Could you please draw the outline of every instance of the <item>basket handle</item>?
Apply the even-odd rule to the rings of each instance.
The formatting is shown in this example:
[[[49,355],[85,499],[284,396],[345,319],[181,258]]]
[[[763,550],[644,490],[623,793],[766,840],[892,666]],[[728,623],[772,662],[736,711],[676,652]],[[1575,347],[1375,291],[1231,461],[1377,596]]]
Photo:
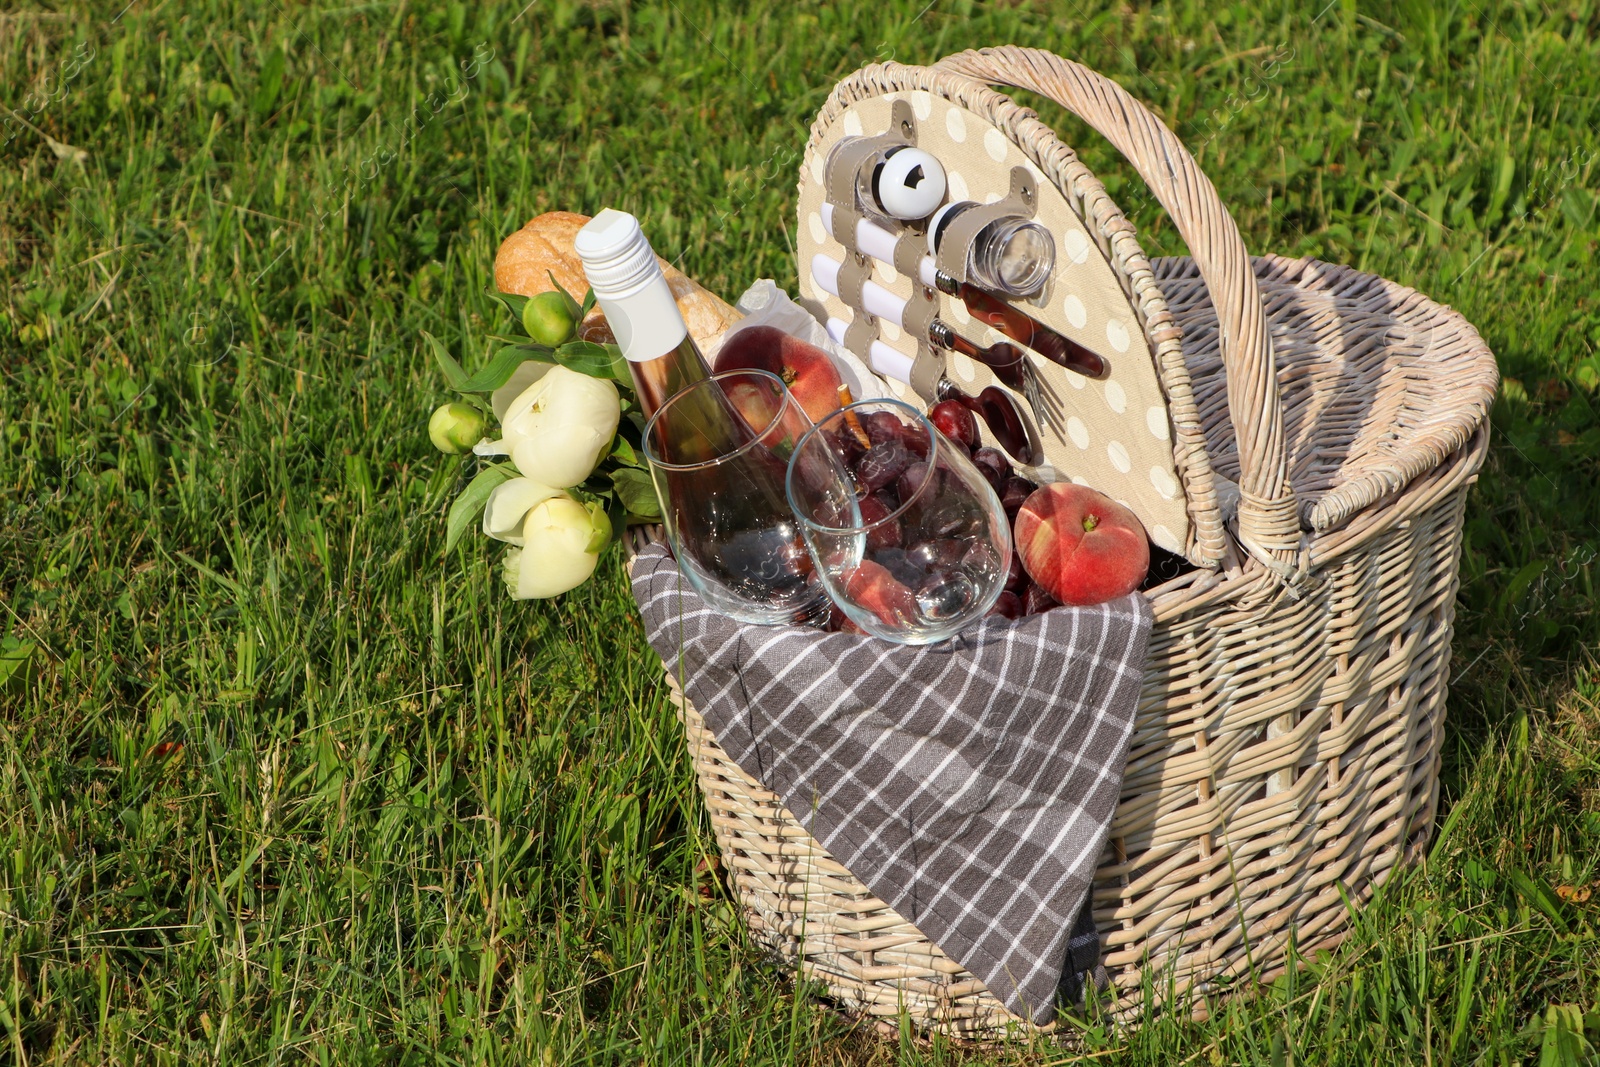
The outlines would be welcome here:
[[[1294,579],[1299,563],[1300,529],[1294,495],[1287,476],[1283,421],[1274,358],[1262,301],[1252,266],[1235,222],[1195,160],[1161,120],[1115,82],[1081,65],[1040,49],[1006,46],[961,52],[939,61],[934,68],[986,83],[1034,91],[1062,105],[1102,135],[1129,160],[1168,213],[1188,247],[1216,308],[1220,330],[1220,349],[1227,380],[1229,412],[1237,442],[1241,471],[1237,537],[1249,553],[1284,579]]]

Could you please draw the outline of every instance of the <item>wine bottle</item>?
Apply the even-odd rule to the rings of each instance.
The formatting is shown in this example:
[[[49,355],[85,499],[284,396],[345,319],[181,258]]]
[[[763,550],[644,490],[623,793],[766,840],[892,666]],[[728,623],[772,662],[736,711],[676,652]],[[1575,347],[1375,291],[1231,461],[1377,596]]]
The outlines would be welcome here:
[[[574,242],[589,283],[628,364],[642,411],[648,417],[681,389],[710,375],[710,369],[690,334],[657,259],[635,216],[607,207],[581,229]]]

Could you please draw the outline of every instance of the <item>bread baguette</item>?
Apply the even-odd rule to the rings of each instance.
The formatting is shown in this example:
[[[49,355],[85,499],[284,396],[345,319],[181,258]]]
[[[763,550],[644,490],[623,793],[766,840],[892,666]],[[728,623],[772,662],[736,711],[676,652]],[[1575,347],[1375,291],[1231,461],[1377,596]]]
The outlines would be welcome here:
[[[494,262],[495,284],[500,291],[530,297],[553,289],[550,274],[572,295],[580,300],[589,287],[579,258],[574,249],[575,236],[589,220],[589,216],[556,210],[536,217],[503,241]],[[692,337],[701,345],[709,343],[742,317],[738,311],[657,256]],[[579,337],[596,342],[611,342],[615,339],[598,306],[592,309],[579,328]]]

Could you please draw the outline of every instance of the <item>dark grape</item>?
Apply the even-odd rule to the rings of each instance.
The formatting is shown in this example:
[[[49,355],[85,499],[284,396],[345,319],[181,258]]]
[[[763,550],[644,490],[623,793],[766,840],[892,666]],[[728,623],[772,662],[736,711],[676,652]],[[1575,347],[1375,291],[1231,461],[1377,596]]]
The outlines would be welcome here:
[[[915,586],[923,577],[923,571],[911,562],[908,552],[898,547],[888,547],[874,553],[873,559],[887,570],[895,579],[909,586]]]
[[[860,420],[873,446],[891,443],[903,443],[907,435],[907,430],[900,417],[889,411],[878,411],[861,415]]]
[[[929,455],[929,437],[916,429],[908,428],[902,442],[905,446],[917,459],[926,460]]]
[[[1016,593],[1008,590],[1001,593],[994,604],[987,613],[987,616],[998,616],[1014,620],[1023,614],[1023,603]]]
[[[867,534],[867,546],[872,549],[880,549],[899,546],[903,540],[900,521],[894,520],[872,528]],[[887,518],[895,509],[886,501],[876,494],[862,499],[859,504],[863,525],[868,525]]]
[[[923,487],[929,471],[926,461],[918,460],[909,464],[897,479],[896,486],[897,495],[902,503],[911,501]],[[933,477],[938,477],[938,473],[935,469]],[[933,494],[927,494],[930,499]]]
[[[973,533],[976,527],[975,517],[964,501],[953,496],[935,501],[922,511],[920,526],[923,536],[930,539],[939,538],[959,537]]]
[[[847,426],[834,431],[824,431],[831,448],[847,469],[854,466],[866,449],[852,430]]]
[[[943,434],[952,441],[966,446],[968,450],[977,447],[979,436],[977,421],[972,412],[955,400],[944,400],[934,405],[929,412],[929,421]]]
[[[1007,480],[1012,476],[1012,468],[1002,452],[992,447],[983,447],[973,451],[972,460],[998,495],[1003,493]]]
[[[1024,567],[1019,553],[1013,552],[1004,588],[1008,591],[1020,596],[1025,593],[1031,580]]]
[[[875,445],[864,454],[856,465],[855,472],[858,483],[870,493],[874,493],[895,482],[914,460],[909,450],[897,442]]]
[[[953,538],[939,538],[917,542],[909,549],[907,555],[910,562],[925,572],[950,569],[959,564],[966,548],[961,541]]]
[[[1032,482],[1014,475],[1006,480],[1003,490],[1000,494],[1002,505],[1008,518],[1014,522],[1019,511],[1025,501],[1037,488]]]
[[[1033,615],[1060,605],[1044,588],[1036,583],[1030,583],[1024,598],[1025,614]]]
[[[928,618],[943,619],[958,616],[969,608],[978,590],[970,577],[958,571],[928,574],[916,588],[916,598],[919,612]]]

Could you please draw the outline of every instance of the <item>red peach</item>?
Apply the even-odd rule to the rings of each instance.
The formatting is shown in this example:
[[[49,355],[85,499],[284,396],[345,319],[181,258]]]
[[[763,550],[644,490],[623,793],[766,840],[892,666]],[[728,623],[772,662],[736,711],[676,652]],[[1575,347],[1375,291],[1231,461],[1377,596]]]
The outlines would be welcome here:
[[[803,410],[814,423],[819,423],[841,406],[839,392],[842,381],[830,357],[821,349],[771,326],[752,326],[730,334],[717,356],[715,370],[756,369],[770,372],[781,378]]]
[[[1037,489],[1024,503],[1016,518],[1014,542],[1028,574],[1053,598],[1065,605],[1092,605],[1120,597],[1138,588],[1150,565],[1149,544],[1142,524],[1130,509],[1089,488],[1071,483],[1057,483]]]
[[[851,572],[846,583],[845,595],[855,603],[869,610],[889,626],[902,626],[916,618],[916,600],[911,590],[895,578],[883,565],[866,559]]]

